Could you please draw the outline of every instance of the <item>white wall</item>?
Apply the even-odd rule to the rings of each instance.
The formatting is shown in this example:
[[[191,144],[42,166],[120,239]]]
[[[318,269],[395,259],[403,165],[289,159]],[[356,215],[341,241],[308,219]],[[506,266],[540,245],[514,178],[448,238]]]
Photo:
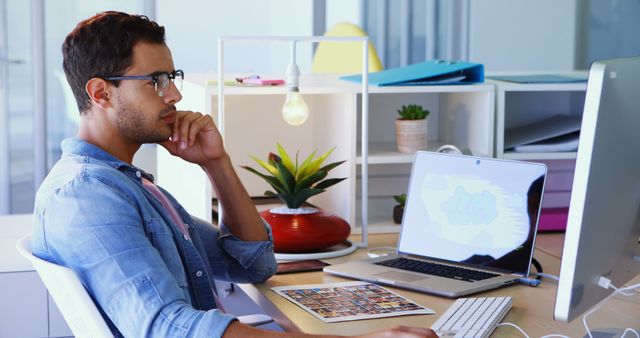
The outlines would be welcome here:
[[[483,63],[487,71],[517,70],[573,70],[575,62],[576,32],[576,26],[577,0],[540,0],[536,1],[524,0],[470,0],[469,55],[471,61]]]
[[[326,0],[326,30],[328,30],[337,23],[348,22],[359,26],[363,29],[364,18],[364,14],[362,11],[363,6],[362,2],[367,0]]]
[[[166,28],[168,44],[172,51],[176,67],[184,70],[187,74],[195,72],[217,72],[217,36],[244,36],[248,35],[271,36],[309,36],[313,33],[312,1],[280,0],[236,0],[232,1],[214,0],[156,0],[156,20]],[[281,42],[260,43],[250,42],[229,42],[225,47],[225,72],[274,73],[284,73],[289,62],[289,46]],[[297,52],[298,64],[302,72],[310,71],[311,53],[311,44],[299,44]]]
[[[521,0],[469,0],[470,8],[469,39],[469,60],[484,63],[488,71],[511,70],[570,70],[574,68],[576,56],[576,17],[578,0],[541,0],[537,1]],[[187,74],[195,72],[215,72],[217,67],[217,36],[222,35],[296,35],[307,36],[313,34],[313,1],[285,0],[238,0],[234,1],[212,0],[186,0],[179,2],[171,0],[156,0],[156,20],[167,28],[167,41],[173,52],[176,66],[185,70]],[[250,43],[230,42],[225,47],[225,72],[260,73],[282,73],[288,64],[288,46],[283,43]],[[326,0],[326,29],[338,22],[345,21],[362,24],[362,0]],[[299,44],[298,63],[303,73],[309,71],[312,54],[311,44]]]

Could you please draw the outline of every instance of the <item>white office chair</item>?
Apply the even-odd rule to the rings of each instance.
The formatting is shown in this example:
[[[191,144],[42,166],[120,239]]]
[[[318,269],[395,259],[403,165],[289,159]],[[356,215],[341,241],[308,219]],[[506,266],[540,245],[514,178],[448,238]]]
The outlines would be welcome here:
[[[79,279],[73,270],[41,259],[33,255],[30,246],[32,236],[28,235],[18,240],[16,247],[19,253],[31,262],[51,295],[71,330],[76,337],[113,338],[112,334],[96,306]],[[272,318],[263,314],[256,314],[252,315],[239,316],[238,320],[244,324],[256,326],[272,322]]]

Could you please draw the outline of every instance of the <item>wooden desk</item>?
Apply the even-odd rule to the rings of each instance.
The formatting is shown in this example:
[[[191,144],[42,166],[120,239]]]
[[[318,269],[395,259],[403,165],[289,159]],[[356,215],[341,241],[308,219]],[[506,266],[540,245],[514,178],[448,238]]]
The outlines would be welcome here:
[[[397,325],[405,325],[423,327],[430,327],[440,315],[453,303],[451,299],[385,286],[407,298],[435,310],[437,315],[418,315],[335,323],[325,323],[273,292],[270,288],[280,286],[341,282],[349,280],[321,272],[307,272],[294,274],[276,275],[263,284],[244,284],[240,286],[263,310],[267,314],[273,317],[277,323],[288,331],[312,333],[351,335],[364,333]],[[580,338],[586,333],[580,319],[568,323],[553,321],[553,312],[557,283],[551,280],[544,280],[542,284],[537,288],[521,285],[516,285],[472,295],[476,297],[503,296],[513,296],[513,306],[503,321],[515,323],[525,330],[531,337],[539,337],[546,334],[557,333]],[[617,296],[590,317],[588,322],[591,328],[606,327],[637,327],[640,316],[640,296],[630,297]],[[557,275],[559,273],[563,234],[539,235],[535,257],[542,265],[545,272]],[[379,234],[369,236],[369,247],[388,246],[395,246],[398,234]],[[327,260],[331,265],[354,259],[366,258],[366,250],[360,249],[351,255]],[[523,337],[514,328],[500,327],[494,333],[493,337]],[[634,282],[639,282],[640,278],[636,278]]]

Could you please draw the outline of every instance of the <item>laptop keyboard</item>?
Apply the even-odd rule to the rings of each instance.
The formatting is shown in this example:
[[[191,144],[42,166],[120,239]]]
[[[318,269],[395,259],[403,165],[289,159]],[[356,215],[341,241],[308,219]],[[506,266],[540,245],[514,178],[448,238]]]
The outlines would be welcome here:
[[[418,260],[406,258],[398,258],[390,260],[375,263],[375,264],[405,270],[443,277],[470,282],[478,281],[498,276],[498,274],[491,273],[468,269]]]

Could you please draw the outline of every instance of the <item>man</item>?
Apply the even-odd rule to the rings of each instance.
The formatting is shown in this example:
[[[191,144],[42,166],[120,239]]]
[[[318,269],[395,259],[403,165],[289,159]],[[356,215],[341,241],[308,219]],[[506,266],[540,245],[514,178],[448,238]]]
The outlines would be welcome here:
[[[273,274],[276,267],[269,227],[261,219],[233,169],[219,133],[210,116],[190,111],[176,111],[175,104],[181,100],[179,88],[184,73],[175,69],[170,51],[164,41],[164,28],[144,17],[106,11],[82,22],[67,36],[62,47],[64,70],[78,104],[81,120],[77,137],[63,142],[63,156],[51,171],[39,190],[36,199],[32,249],[37,256],[73,269],[83,282],[116,336],[137,337],[239,337],[284,335],[242,325],[231,315],[218,310],[213,285],[213,278],[238,282],[262,282]],[[132,165],[133,156],[143,143],[157,143],[179,158],[198,165],[208,174],[224,210],[224,218],[219,228],[190,216],[170,194],[155,185],[152,177]],[[433,333],[426,329],[400,327],[368,336],[428,337]]]

